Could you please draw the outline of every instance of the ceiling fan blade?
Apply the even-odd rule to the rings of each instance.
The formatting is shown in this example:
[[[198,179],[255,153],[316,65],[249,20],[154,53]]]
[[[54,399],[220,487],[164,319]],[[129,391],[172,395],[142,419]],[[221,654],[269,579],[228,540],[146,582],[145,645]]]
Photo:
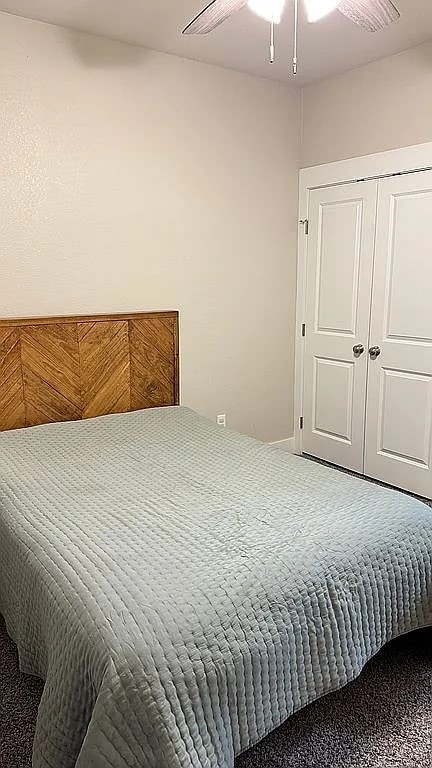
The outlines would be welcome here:
[[[343,0],[338,7],[339,11],[356,24],[371,32],[379,31],[400,18],[400,14],[394,3],[390,0]]]
[[[183,29],[183,34],[206,34],[212,31],[237,11],[247,4],[247,0],[214,0],[210,3]]]

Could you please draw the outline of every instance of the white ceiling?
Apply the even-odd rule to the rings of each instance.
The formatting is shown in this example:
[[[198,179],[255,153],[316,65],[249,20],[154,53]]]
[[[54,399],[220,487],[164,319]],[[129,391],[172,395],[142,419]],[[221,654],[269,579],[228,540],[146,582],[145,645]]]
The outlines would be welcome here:
[[[277,60],[272,66],[268,62],[268,46],[269,26],[245,8],[210,35],[199,37],[181,36],[181,29],[206,4],[205,0],[111,0],[0,0],[0,10],[127,42],[257,75],[287,81],[300,86],[384,57],[432,39],[432,0],[394,0],[402,14],[401,20],[379,33],[371,34],[363,31],[337,12],[316,24],[308,24],[302,14],[299,42],[300,50],[299,73],[295,81],[291,74],[292,16],[293,7],[292,0],[288,0],[284,18],[277,32]]]

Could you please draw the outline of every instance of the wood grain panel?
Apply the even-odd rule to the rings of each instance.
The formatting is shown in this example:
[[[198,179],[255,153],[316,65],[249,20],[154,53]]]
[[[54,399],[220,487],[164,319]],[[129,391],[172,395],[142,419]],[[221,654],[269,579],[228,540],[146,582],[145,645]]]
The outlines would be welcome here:
[[[24,395],[21,364],[21,356],[19,330],[15,328],[0,328],[0,405],[1,421],[5,429],[25,426],[25,414]]]
[[[150,407],[178,404],[179,382],[178,357],[178,312],[154,312],[113,315],[0,320],[0,431],[51,422],[73,420]]]
[[[81,378],[83,405],[83,418],[89,418],[111,413],[128,412],[130,408],[130,375],[129,354],[128,321],[99,322],[78,324],[78,332],[81,367]]]
[[[171,319],[150,318],[145,322],[132,320],[129,324],[130,357],[131,369],[131,411],[143,408],[169,405],[176,401],[176,372],[175,333],[174,324]]]
[[[26,427],[52,422],[81,419],[82,409],[79,352],[76,324],[64,325],[59,323],[45,326],[30,326],[20,329],[21,355],[24,384],[24,394],[26,410]]]

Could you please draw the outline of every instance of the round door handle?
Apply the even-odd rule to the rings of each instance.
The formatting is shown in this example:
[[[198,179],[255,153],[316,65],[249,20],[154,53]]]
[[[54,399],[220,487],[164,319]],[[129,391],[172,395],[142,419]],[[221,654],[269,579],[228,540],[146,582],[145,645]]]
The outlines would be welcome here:
[[[374,360],[378,358],[381,353],[381,350],[379,346],[374,346],[369,349],[369,354],[372,360],[373,359]]]
[[[365,350],[364,346],[362,344],[358,344],[353,347],[353,352],[355,356],[359,356],[363,354]]]

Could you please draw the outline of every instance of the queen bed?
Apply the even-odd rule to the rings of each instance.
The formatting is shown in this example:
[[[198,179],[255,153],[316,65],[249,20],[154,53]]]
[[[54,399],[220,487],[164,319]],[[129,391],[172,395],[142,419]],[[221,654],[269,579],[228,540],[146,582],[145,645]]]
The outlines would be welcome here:
[[[0,611],[18,648],[21,668],[46,680],[38,717],[33,759],[34,768],[231,768],[237,755],[258,741],[298,709],[357,677],[368,660],[393,637],[432,624],[432,510],[415,499],[321,466],[221,428],[178,404],[177,314],[157,313],[117,318],[57,318],[44,321],[3,321],[0,325],[0,404]],[[75,400],[64,393],[72,385]],[[57,422],[26,428],[42,421]]]

